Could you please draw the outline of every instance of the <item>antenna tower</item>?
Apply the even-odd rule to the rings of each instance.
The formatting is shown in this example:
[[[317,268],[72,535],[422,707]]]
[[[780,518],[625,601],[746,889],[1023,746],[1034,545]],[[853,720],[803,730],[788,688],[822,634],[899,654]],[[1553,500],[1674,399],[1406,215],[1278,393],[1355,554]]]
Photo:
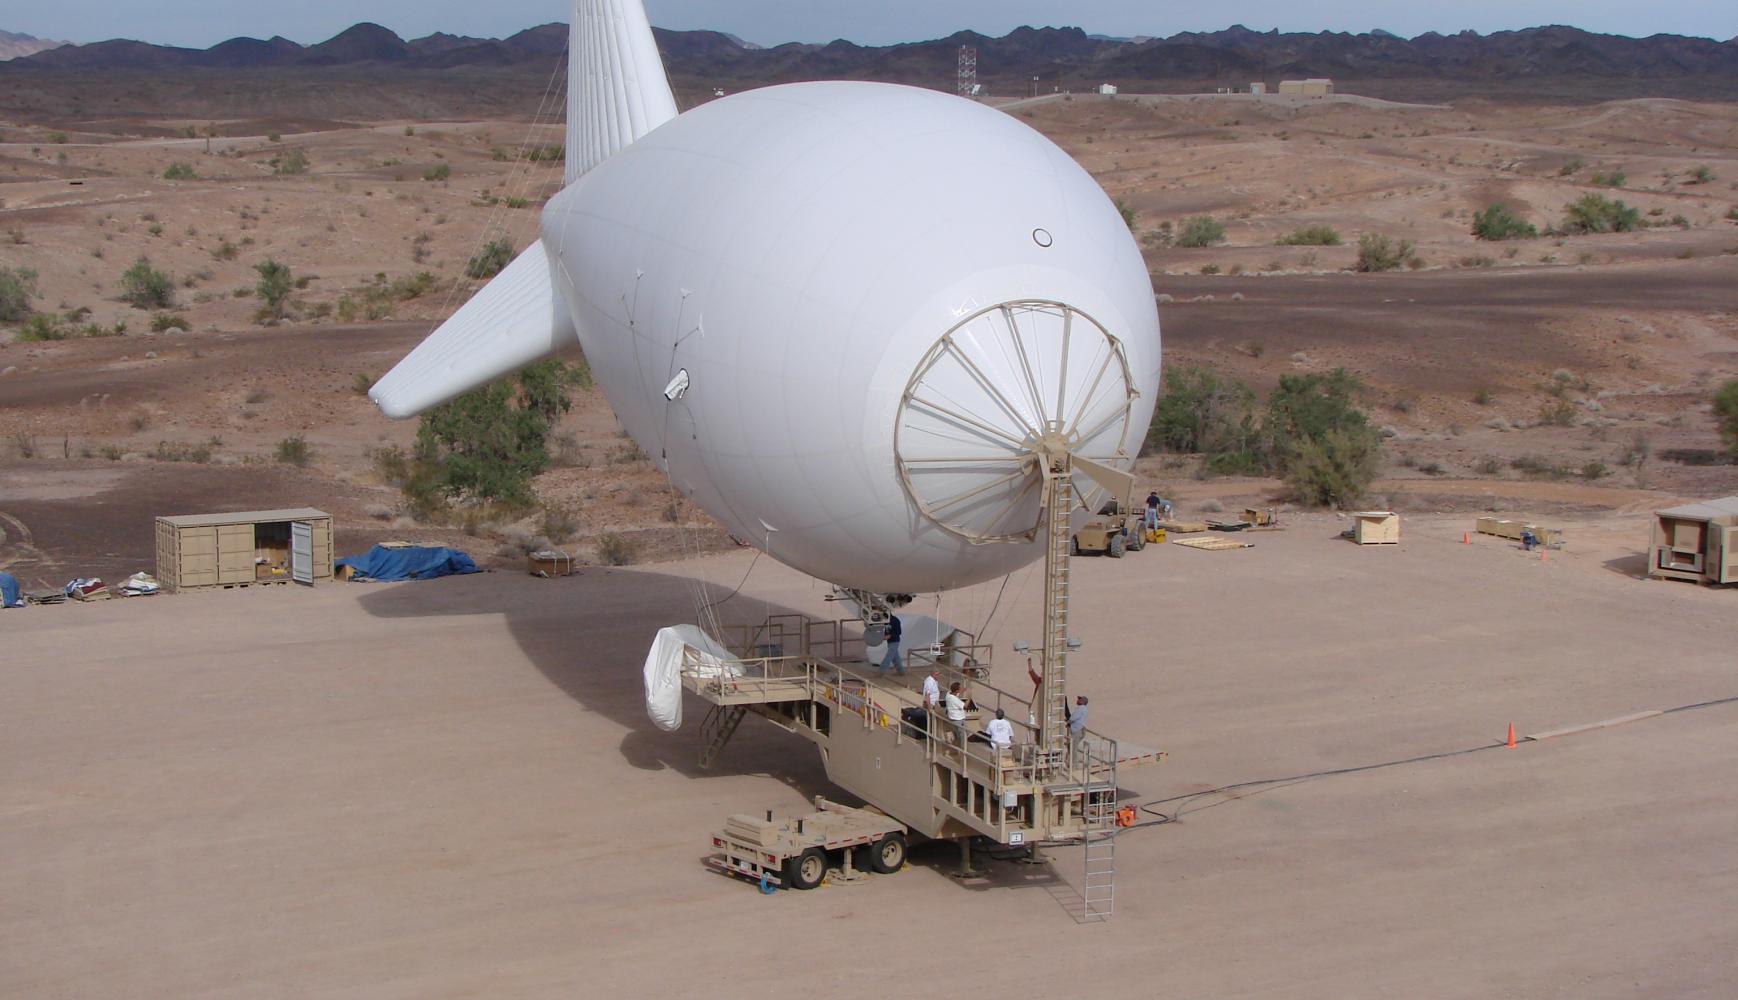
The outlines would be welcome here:
[[[977,51],[976,47],[961,46],[958,53],[957,94],[963,97],[972,97],[976,92],[978,83],[977,74]]]

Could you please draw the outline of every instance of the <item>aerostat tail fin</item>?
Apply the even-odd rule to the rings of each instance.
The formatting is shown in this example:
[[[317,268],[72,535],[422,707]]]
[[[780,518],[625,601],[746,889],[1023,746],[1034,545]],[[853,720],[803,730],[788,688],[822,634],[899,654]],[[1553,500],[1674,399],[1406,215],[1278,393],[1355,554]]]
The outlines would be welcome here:
[[[412,416],[550,355],[575,339],[568,309],[552,283],[551,265],[541,242],[537,240],[372,387],[369,396],[385,414],[394,419]]]
[[[565,177],[569,184],[605,159],[677,115],[677,108],[642,0],[575,0],[570,28]]]

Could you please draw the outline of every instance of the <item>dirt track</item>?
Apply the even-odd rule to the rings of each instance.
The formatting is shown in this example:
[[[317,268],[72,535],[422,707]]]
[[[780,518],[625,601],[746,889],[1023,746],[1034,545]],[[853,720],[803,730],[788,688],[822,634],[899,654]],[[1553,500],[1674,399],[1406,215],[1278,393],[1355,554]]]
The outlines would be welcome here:
[[[1165,548],[1077,565],[1077,689],[1092,694],[1096,728],[1171,751],[1166,764],[1126,773],[1122,785],[1166,818],[1120,838],[1116,919],[1078,927],[1068,914],[1079,858],[1060,852],[1050,871],[995,865],[987,881],[958,884],[944,874],[952,849],[917,849],[911,870],[858,885],[766,897],[702,868],[707,832],[732,811],[795,807],[828,789],[812,749],[751,718],[711,774],[695,769],[697,705],[680,734],[657,732],[643,717],[637,668],[653,628],[693,617],[695,594],[677,572],[735,587],[750,564],[746,552],[655,570],[597,571],[559,582],[496,574],[418,584],[245,591],[7,612],[8,663],[0,680],[0,992],[23,997],[204,996],[885,996],[888,974],[955,993],[1015,981],[1050,992],[1323,997],[1724,997],[1737,970],[1738,878],[1732,867],[1738,704],[1706,707],[1507,749],[1491,749],[1511,720],[1525,734],[1734,695],[1732,594],[1634,579],[1620,562],[1628,541],[1536,559],[1491,538],[1459,545],[1462,519],[1409,518],[1399,548],[1360,548],[1335,540],[1337,519],[1312,515],[1233,553]],[[824,615],[819,587],[762,559],[729,609],[747,617],[786,606]],[[1033,630],[1037,585],[1017,575],[992,628],[999,650]],[[947,596],[942,612],[978,625],[996,597],[992,587]],[[1321,772],[1462,750],[1476,752],[1332,777]],[[1226,793],[1222,785],[1287,778]]]

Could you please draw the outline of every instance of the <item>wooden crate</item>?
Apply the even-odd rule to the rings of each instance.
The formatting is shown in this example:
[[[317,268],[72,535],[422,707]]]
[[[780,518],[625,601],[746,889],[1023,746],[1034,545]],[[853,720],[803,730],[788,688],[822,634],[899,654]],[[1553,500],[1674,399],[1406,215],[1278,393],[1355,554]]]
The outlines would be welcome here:
[[[306,522],[311,528],[313,582],[333,580],[332,518],[328,513],[311,508],[289,509],[159,517],[156,521],[157,560],[156,577],[166,590],[174,591],[283,582],[289,579],[288,556],[289,524]]]
[[[1397,544],[1400,539],[1400,519],[1397,513],[1390,511],[1363,511],[1350,514],[1355,520],[1353,539],[1359,545],[1378,544]]]

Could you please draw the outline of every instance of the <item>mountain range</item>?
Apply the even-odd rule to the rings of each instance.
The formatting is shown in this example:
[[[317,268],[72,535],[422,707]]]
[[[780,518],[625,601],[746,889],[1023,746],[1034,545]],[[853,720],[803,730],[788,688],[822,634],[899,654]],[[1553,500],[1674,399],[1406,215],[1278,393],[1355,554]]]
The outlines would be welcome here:
[[[1365,92],[1401,89],[1382,81],[1420,81],[1451,93],[1478,92],[1482,87],[1513,94],[1552,81],[1579,80],[1599,96],[1631,94],[1738,96],[1738,38],[1725,41],[1664,34],[1641,38],[1596,34],[1572,27],[1552,26],[1491,33],[1424,34],[1408,39],[1385,32],[1262,33],[1239,26],[1213,32],[1184,32],[1167,37],[1109,38],[1070,27],[1019,28],[999,38],[965,30],[940,39],[883,46],[862,46],[846,41],[757,47],[719,31],[655,31],[677,89],[697,90],[805,79],[850,78],[912,83],[949,88],[954,80],[959,46],[977,48],[979,79],[1001,93],[1024,92],[1033,78],[1079,90],[1107,80],[1129,89],[1176,90],[1310,75],[1373,83]],[[50,48],[0,64],[4,73],[225,71],[317,73],[348,68],[376,78],[393,70],[552,70],[565,46],[566,26],[547,23],[498,40],[439,34],[408,41],[379,25],[362,22],[321,43],[305,46],[281,37],[231,39],[204,50],[118,40]]]
[[[69,44],[61,41],[37,38],[29,34],[15,33],[0,30],[0,62],[34,54],[41,51]]]

